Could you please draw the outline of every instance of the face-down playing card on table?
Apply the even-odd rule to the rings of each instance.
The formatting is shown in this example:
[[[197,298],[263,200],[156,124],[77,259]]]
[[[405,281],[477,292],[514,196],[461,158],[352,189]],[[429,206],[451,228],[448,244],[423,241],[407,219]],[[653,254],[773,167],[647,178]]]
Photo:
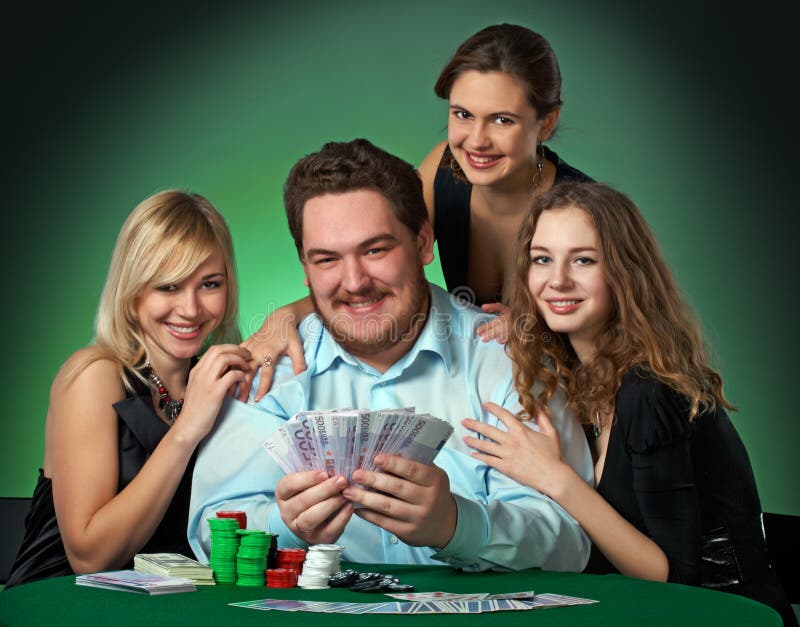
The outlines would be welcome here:
[[[440,596],[435,600],[419,600],[364,603],[285,600],[268,599],[235,603],[229,605],[252,609],[352,614],[400,614],[487,613],[505,611],[524,611],[543,608],[597,603],[596,600],[553,594],[545,594],[533,596],[531,592],[490,595],[481,592],[477,594],[471,593],[466,594],[444,593],[448,598]],[[470,598],[481,595],[482,599]],[[422,596],[431,593],[418,593]]]

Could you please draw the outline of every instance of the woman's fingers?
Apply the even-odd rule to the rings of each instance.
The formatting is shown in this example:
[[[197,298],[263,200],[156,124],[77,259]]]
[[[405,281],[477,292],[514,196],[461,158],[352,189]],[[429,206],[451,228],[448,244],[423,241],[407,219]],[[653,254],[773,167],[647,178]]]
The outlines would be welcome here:
[[[500,302],[496,302],[492,303],[486,303],[481,306],[481,310],[487,313],[491,313],[500,314],[504,313],[508,308]]]
[[[517,429],[521,426],[520,421],[516,416],[506,409],[495,403],[491,402],[487,402],[482,405],[486,410],[498,418],[505,426],[511,432]]]
[[[503,344],[507,341],[509,334],[511,309],[502,303],[496,303],[488,303],[481,306],[481,308],[484,312],[498,314],[498,317],[480,325],[476,328],[476,332],[484,342],[495,340],[499,343]]]
[[[271,352],[266,352],[260,362],[260,375],[258,387],[254,396],[254,399],[257,403],[271,388],[274,375],[275,365],[274,360],[276,359]]]
[[[468,418],[462,419],[462,424],[468,429],[495,441],[499,441],[503,439],[505,432],[483,422]]]
[[[307,369],[307,365],[305,360],[303,344],[296,327],[292,326],[288,331],[287,344],[287,349],[286,353],[289,357],[292,363],[294,375],[299,374]]]
[[[538,407],[535,419],[541,433],[548,436],[557,435],[557,430],[556,430],[547,414],[541,406],[537,404]]]
[[[197,365],[190,373],[190,381],[205,376],[209,376],[213,379],[219,379],[229,370],[233,369],[244,372],[249,372],[249,354],[239,347],[231,345],[229,349],[215,350],[218,347],[212,347],[203,357]]]
[[[502,457],[503,455],[504,447],[494,441],[476,438],[471,436],[463,436],[463,440],[466,445],[482,453],[490,455],[494,457]]]

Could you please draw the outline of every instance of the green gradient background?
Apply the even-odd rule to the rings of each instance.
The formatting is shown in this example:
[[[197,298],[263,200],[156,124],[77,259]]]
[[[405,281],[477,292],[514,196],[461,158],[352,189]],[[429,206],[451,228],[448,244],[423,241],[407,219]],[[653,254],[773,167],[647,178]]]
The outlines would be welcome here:
[[[296,2],[291,9],[264,3],[195,4],[190,8],[163,8],[141,3],[123,8],[41,9],[12,17],[6,25],[5,178],[3,349],[2,373],[6,388],[0,431],[0,496],[29,496],[42,458],[44,421],[50,382],[67,355],[92,340],[92,320],[116,235],[126,215],[142,198],[164,187],[188,188],[207,196],[227,217],[236,245],[242,294],[241,325],[245,333],[255,328],[266,309],[303,295],[302,276],[282,213],[281,186],[291,164],[326,141],[364,136],[416,164],[445,133],[446,105],[431,92],[438,71],[463,39],[485,25],[502,21],[519,22],[543,33],[556,49],[564,78],[564,101],[559,134],[550,145],[573,165],[629,193],[650,220],[688,298],[701,316],[730,397],[741,409],[733,418],[750,452],[765,510],[799,514],[796,449],[800,431],[793,400],[798,343],[793,302],[797,217],[789,208],[791,178],[786,165],[796,127],[788,98],[789,20],[768,2],[759,4],[759,16],[730,15],[728,5],[705,3],[615,3],[515,1],[489,3],[467,0],[456,3]],[[429,275],[440,282],[438,264]]]

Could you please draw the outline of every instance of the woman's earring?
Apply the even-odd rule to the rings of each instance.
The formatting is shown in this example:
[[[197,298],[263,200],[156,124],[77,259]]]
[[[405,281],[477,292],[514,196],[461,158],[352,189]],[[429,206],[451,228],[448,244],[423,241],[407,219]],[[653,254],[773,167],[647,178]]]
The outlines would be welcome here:
[[[538,142],[535,154],[537,158],[536,165],[536,171],[534,174],[532,181],[532,190],[534,190],[541,184],[543,176],[544,151],[542,142]]]

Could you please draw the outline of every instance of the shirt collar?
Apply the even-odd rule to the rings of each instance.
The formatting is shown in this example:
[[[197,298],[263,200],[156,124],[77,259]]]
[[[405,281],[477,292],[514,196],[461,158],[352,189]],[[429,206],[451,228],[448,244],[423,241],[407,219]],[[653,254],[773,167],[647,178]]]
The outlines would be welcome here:
[[[418,339],[409,351],[392,368],[399,365],[404,369],[414,363],[418,355],[424,352],[432,353],[439,356],[450,374],[452,374],[452,355],[450,341],[452,337],[452,324],[455,312],[452,307],[449,294],[437,286],[430,284],[431,304],[426,323]]]
[[[401,372],[413,363],[421,353],[428,352],[439,356],[450,374],[452,374],[452,355],[450,343],[454,311],[449,294],[437,286],[430,283],[431,305],[428,317],[419,337],[409,351],[387,370],[383,376]],[[300,333],[306,345],[306,354],[312,353],[314,362],[314,375],[319,375],[331,367],[337,359],[365,372],[381,376],[378,371],[358,360],[338,344],[324,327],[316,314],[312,314],[303,320],[300,327]]]

